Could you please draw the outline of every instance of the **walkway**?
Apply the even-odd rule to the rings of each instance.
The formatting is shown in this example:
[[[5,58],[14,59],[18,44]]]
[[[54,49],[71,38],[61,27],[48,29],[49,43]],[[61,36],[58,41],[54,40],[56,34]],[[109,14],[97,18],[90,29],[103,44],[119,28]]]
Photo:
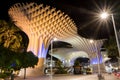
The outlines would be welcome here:
[[[94,74],[90,75],[54,75],[52,80],[98,80],[97,75],[98,74]],[[40,77],[36,77],[32,78],[34,77],[29,77],[26,79],[25,80],[47,80],[51,80],[51,77],[49,76],[42,76]],[[120,79],[118,79],[112,74],[103,74],[103,75],[105,79],[103,80],[120,80]],[[17,78],[14,80],[23,80],[25,79],[21,78]]]

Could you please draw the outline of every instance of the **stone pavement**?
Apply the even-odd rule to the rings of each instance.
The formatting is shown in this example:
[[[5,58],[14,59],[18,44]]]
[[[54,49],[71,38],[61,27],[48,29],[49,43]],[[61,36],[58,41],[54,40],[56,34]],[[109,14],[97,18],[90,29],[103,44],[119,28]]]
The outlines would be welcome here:
[[[89,75],[54,75],[52,78],[52,80],[98,80],[97,74],[93,74]],[[48,75],[48,76],[32,77],[28,77],[25,79],[18,77],[14,79],[16,80],[51,80],[51,76]],[[120,79],[116,78],[113,74],[103,74],[104,77],[105,78],[100,80],[120,80]]]

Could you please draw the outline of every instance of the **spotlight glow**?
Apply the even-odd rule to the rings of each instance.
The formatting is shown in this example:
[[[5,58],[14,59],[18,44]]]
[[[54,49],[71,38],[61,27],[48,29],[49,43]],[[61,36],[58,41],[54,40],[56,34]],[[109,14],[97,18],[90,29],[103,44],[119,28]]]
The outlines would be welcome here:
[[[100,16],[103,20],[104,19],[108,18],[108,13],[106,12],[104,12],[100,14]]]

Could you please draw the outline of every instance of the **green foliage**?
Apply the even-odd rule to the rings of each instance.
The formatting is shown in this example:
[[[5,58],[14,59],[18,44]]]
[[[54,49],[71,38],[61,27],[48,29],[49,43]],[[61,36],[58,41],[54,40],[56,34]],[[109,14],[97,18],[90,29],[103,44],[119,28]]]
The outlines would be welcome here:
[[[37,65],[38,61],[38,57],[36,56],[30,51],[31,52],[24,52],[21,56],[21,60],[20,60],[22,64],[21,66],[24,68],[30,67],[34,67],[34,65]]]
[[[75,66],[80,66],[80,62],[77,60],[75,60],[74,65]]]
[[[114,36],[111,36],[108,40],[108,41],[104,43],[104,47],[105,47],[108,53],[108,56],[111,57],[117,57],[118,55],[118,50],[116,40]]]
[[[2,45],[7,48],[11,49],[12,51],[16,51],[17,52],[21,47],[23,45],[22,40],[22,35],[20,35],[19,31],[21,30],[15,26],[15,25],[10,22],[7,22],[3,20],[0,20],[0,45]]]
[[[1,46],[0,47],[0,53],[1,51],[0,56],[0,60],[1,58],[0,63],[0,68],[5,71],[18,70],[22,69],[20,68],[34,67],[36,64],[37,66],[38,61],[38,57],[36,56],[31,52],[17,53],[10,50]]]
[[[26,52],[27,47],[28,43],[28,38],[25,33],[24,33],[12,23],[11,22],[9,23],[3,20],[0,20],[0,68],[1,70],[0,75],[1,77],[5,77],[8,76],[9,72],[11,75],[12,71],[20,70],[22,68],[35,67],[33,66],[37,65],[38,61],[38,57],[36,56],[31,52]]]
[[[58,67],[58,70],[54,73],[57,74],[67,74],[67,71],[62,67]]]
[[[4,68],[8,68],[11,62],[12,58],[11,55],[12,53],[13,52],[8,49],[0,46],[0,60],[1,58],[0,63],[0,67],[4,69]]]
[[[67,74],[67,72],[63,66],[62,67],[62,62],[58,60],[56,63],[57,69],[58,70],[54,73],[57,74]]]
[[[0,78],[4,78],[3,79],[7,77],[8,77],[8,75],[4,73],[1,74],[0,72]]]
[[[9,49],[6,48],[2,46],[0,46],[0,60],[1,58],[0,62],[0,66],[1,72],[0,73],[0,77],[3,78],[7,77],[11,75],[11,71],[13,70],[11,67],[11,66],[13,63],[14,56],[13,58],[13,56],[14,52],[9,50]]]
[[[58,67],[62,67],[62,62],[59,60],[56,61],[56,66]]]

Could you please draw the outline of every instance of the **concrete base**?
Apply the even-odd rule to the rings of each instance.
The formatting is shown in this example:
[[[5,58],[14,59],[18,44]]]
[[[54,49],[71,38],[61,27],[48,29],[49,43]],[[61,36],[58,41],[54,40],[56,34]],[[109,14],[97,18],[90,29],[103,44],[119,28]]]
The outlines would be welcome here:
[[[24,77],[24,74],[26,74],[26,78],[28,76],[39,76],[44,75],[44,58],[39,58],[39,60],[37,66],[36,66],[33,68],[26,68],[26,72],[25,73],[25,69],[21,69],[19,75],[19,76]]]

